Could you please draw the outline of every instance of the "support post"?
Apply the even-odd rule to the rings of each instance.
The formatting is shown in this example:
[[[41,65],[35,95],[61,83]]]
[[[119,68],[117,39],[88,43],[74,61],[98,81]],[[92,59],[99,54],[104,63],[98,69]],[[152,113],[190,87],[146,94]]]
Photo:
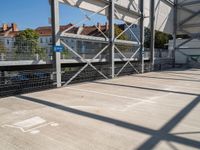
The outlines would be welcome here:
[[[140,0],[140,2],[139,7],[141,12],[140,25],[140,54],[141,68],[141,73],[144,73],[144,0]]]
[[[151,67],[151,71],[155,70],[154,69],[155,61],[155,0],[151,0],[150,7],[150,28],[151,34],[150,53]]]
[[[177,12],[178,6],[177,8],[178,2],[177,0],[174,0],[174,15],[173,19],[174,23],[173,36],[173,45],[172,54],[173,64],[173,68],[175,68],[176,58],[175,59],[176,47],[176,43],[177,29]]]
[[[59,33],[60,28],[59,19],[59,1],[57,0],[51,0],[51,16],[52,22],[51,20],[52,26],[52,50],[53,48],[53,47],[57,45],[58,47],[60,44],[60,40],[57,36]],[[54,52],[54,58],[53,56],[54,63],[53,65],[56,72],[56,81],[57,87],[61,87],[61,63],[60,58],[61,60],[60,52]]]
[[[110,54],[109,59],[111,70],[111,78],[114,78],[115,76],[115,64],[114,60],[115,46],[115,41],[114,43],[115,37],[115,27],[114,23],[115,11],[115,4],[114,0],[110,0],[109,13],[109,18],[108,16],[109,22],[109,34],[110,50]]]

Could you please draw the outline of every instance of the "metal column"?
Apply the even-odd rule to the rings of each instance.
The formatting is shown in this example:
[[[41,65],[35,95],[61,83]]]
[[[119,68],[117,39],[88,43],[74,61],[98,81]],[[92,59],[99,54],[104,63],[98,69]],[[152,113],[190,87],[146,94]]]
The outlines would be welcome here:
[[[155,70],[154,69],[154,65],[155,63],[154,59],[155,61],[155,0],[151,0],[150,7],[150,28],[151,34],[150,53],[151,67],[151,71]]]
[[[114,0],[110,0],[109,13],[109,18],[108,16],[109,22],[109,31],[110,29],[109,34],[110,50],[110,54],[109,58],[111,70],[111,78],[114,78],[115,76],[115,63],[114,61],[115,57],[114,59],[115,55],[114,57],[115,53],[115,28],[114,22],[115,14],[115,4]]]
[[[53,45],[52,50],[54,46],[59,46],[60,44],[60,39],[58,37],[59,32],[60,28],[59,19],[59,1],[57,0],[51,0],[51,11],[52,27],[52,47]],[[61,67],[60,58],[61,60],[60,56],[60,52],[55,52],[54,55],[54,68],[56,71],[56,81],[57,87],[61,87]]]
[[[140,25],[140,53],[141,67],[141,73],[144,73],[144,0],[140,0],[140,2],[139,7],[141,12]]]
[[[176,0],[174,0],[174,16],[173,20],[174,22],[173,37],[173,46],[172,53],[173,63],[173,67],[175,67],[175,59],[176,47],[176,43],[177,29],[177,12],[178,6],[177,8],[178,1]]]

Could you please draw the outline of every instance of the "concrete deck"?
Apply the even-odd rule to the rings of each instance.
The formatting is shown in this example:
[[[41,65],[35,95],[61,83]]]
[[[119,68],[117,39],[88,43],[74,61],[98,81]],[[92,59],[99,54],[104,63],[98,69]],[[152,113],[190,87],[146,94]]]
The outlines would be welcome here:
[[[114,79],[74,85],[64,88],[28,94],[0,99],[0,149],[3,150],[135,150],[133,149],[144,150],[154,149],[163,150],[177,150],[200,149],[200,70],[196,69],[188,70],[175,70],[163,72],[149,73],[141,75],[127,76]]]

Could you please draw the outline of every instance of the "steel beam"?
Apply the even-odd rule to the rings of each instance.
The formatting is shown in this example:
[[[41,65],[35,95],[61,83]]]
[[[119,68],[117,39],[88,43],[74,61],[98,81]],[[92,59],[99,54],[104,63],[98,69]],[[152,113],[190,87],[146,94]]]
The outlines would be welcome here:
[[[150,24],[151,38],[150,48],[151,54],[151,59],[150,57],[151,61],[151,70],[154,70],[154,65],[155,61],[154,63],[155,53],[155,0],[151,0],[150,7]]]
[[[182,28],[195,28],[200,26],[200,22],[198,23],[186,24],[182,25]]]
[[[111,69],[111,78],[114,78],[115,76],[115,64],[114,60],[115,46],[115,27],[114,23],[115,13],[115,4],[114,0],[110,0],[109,9],[109,18],[108,16],[109,22],[109,34],[110,50],[110,56],[109,60]]]
[[[120,10],[131,14],[135,16],[140,17],[140,15],[141,15],[139,11],[137,10],[128,9],[116,3],[115,8],[120,9]],[[65,0],[58,0],[62,3],[71,4],[72,6],[80,8],[80,5],[77,4],[81,4],[82,0],[80,0],[76,3],[73,2],[75,1]],[[100,3],[98,4],[102,6],[103,5],[108,5],[110,4],[110,0],[96,0],[96,2]],[[88,4],[92,4],[95,3],[95,0],[91,1],[87,1],[84,3]],[[90,8],[82,8],[80,9],[85,9],[89,11],[94,11],[92,7]],[[129,2],[131,3],[132,0]],[[105,15],[104,13],[103,15]],[[127,19],[126,21],[128,21]],[[109,14],[108,15],[109,17]]]
[[[176,43],[177,29],[177,12],[178,6],[177,8],[178,0],[174,0],[174,14],[173,19],[174,23],[172,24],[174,24],[173,35],[173,48],[172,53],[173,63],[173,67],[175,67],[175,61],[176,63],[175,57],[176,47]]]
[[[170,0],[160,0],[165,3],[166,3],[171,6],[173,7],[174,6],[174,2]]]
[[[144,0],[140,0],[139,4],[140,12],[141,10],[140,25],[140,53],[141,67],[141,73],[144,73]]]
[[[177,49],[186,44],[192,40],[192,38],[188,39],[177,46],[176,47]]]
[[[200,1],[198,0],[195,1],[187,2],[180,3],[179,6],[188,6],[200,4]]]
[[[110,40],[106,38],[101,37],[89,36],[85,35],[81,35],[69,33],[64,33],[60,36],[58,37],[63,39],[66,38],[70,38],[83,41],[88,41],[92,42],[101,43],[109,44],[109,42]],[[115,44],[125,45],[138,46],[138,42],[125,40],[120,40],[116,39],[115,42]]]
[[[60,28],[59,17],[59,1],[57,0],[51,0],[51,16],[52,22],[51,20],[52,24],[52,46],[53,44],[52,50],[55,45],[60,45],[60,41],[58,37],[57,39],[59,32]],[[57,87],[61,87],[61,69],[60,56],[60,52],[56,52],[55,54],[54,52],[54,67],[56,70],[56,81]]]
[[[177,7],[178,9],[183,10],[189,13],[194,14],[196,12],[185,7],[180,6],[178,5]]]
[[[196,12],[182,21],[183,22],[179,23],[179,26],[182,26],[189,21],[195,17],[200,14],[200,10]]]
[[[106,75],[100,71],[94,66],[92,64],[93,61],[107,49],[109,45],[105,46],[102,50],[91,59],[89,60],[87,60],[77,53],[77,50],[72,49],[72,48],[63,41],[61,39],[61,42],[65,47],[79,58],[82,62],[86,63],[87,64],[83,66],[72,78],[67,81],[64,85],[65,86],[72,82],[79,74],[89,66],[91,67],[104,77],[106,79],[108,79]]]

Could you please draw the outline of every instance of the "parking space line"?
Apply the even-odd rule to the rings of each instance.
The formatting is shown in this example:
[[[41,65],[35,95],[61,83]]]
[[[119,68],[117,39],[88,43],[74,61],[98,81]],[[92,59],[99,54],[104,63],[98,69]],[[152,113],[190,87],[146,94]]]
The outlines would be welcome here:
[[[113,94],[102,92],[100,92],[92,90],[88,90],[77,88],[69,87],[65,87],[72,90],[73,90],[85,92],[98,94],[101,95],[111,96],[120,98],[132,100],[136,100],[150,103],[156,103],[156,102],[151,100],[138,98],[134,98],[120,95]]]

